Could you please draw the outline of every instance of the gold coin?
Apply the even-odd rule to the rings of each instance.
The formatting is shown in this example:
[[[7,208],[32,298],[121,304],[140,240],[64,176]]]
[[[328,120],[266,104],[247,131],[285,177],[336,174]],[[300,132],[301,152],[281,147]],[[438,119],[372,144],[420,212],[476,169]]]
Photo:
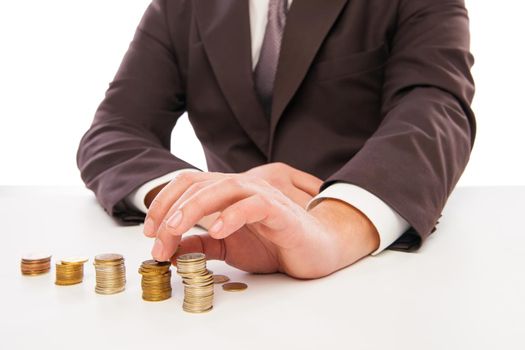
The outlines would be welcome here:
[[[224,275],[213,275],[213,280],[214,284],[221,284],[229,281],[230,279],[230,278]]]
[[[171,263],[169,262],[160,262],[153,260],[145,260],[137,271],[142,275],[141,286],[143,291],[142,296],[143,300],[148,301],[162,301],[171,298],[172,294],[171,281],[171,269],[170,271]]]
[[[156,266],[160,267],[171,266],[171,263],[168,261],[161,261],[151,260],[147,260],[142,263],[143,266],[147,265],[148,266]]]
[[[85,257],[67,257],[69,258],[65,258],[61,259],[61,263],[65,265],[73,265],[82,264],[86,263],[89,259]]]
[[[230,292],[237,292],[246,290],[248,286],[247,285],[247,284],[239,282],[232,282],[222,285],[223,290]]]

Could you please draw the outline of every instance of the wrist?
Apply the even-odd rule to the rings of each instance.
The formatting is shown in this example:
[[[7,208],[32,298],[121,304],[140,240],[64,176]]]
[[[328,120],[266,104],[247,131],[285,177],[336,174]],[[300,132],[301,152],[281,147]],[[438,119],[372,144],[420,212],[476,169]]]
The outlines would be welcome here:
[[[334,244],[333,248],[336,255],[334,271],[345,267],[370,254],[376,250],[379,246],[380,241],[378,232],[368,217],[356,208],[345,202],[335,199],[325,198],[308,211],[325,227],[327,233]]]

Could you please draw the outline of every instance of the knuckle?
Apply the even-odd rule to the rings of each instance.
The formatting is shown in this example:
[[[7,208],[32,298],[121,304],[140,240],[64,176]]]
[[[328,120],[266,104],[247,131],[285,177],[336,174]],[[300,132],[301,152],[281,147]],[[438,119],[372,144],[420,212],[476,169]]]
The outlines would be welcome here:
[[[160,199],[156,198],[150,203],[149,209],[148,207],[147,217],[150,218],[155,219],[155,218],[160,210],[162,210],[163,204],[163,203]]]
[[[255,199],[255,201],[261,205],[263,207],[269,207],[272,205],[272,201],[266,196],[262,194],[259,193],[254,195]]]
[[[283,170],[289,167],[286,163],[280,162],[277,162],[273,163],[273,166],[278,170]]]
[[[197,195],[187,201],[179,208],[183,213],[183,217],[192,216],[202,217],[205,213],[204,208],[206,204],[206,199],[201,195]]]
[[[282,188],[286,185],[286,181],[280,176],[276,174],[269,179],[269,183],[273,186],[278,188]]]
[[[288,164],[281,162],[276,162],[271,164],[272,175],[282,175],[282,173],[289,172],[291,168]]]
[[[237,187],[241,186],[241,182],[240,178],[236,177],[226,177],[223,181],[222,179],[223,185],[228,186]]]
[[[227,223],[230,224],[237,222],[237,220],[239,216],[239,211],[238,209],[236,210],[228,210],[223,212],[221,216],[222,216],[222,220]]]
[[[232,224],[233,224],[237,223],[241,221],[243,216],[244,216],[244,210],[240,208],[237,208],[237,210],[230,210],[223,212],[222,217],[225,223]]]
[[[172,182],[183,183],[188,184],[193,183],[194,178],[194,174],[191,172],[179,172],[175,177]]]
[[[246,182],[261,186],[268,185],[268,179],[266,179],[263,177],[255,175],[249,174],[242,176],[243,183],[244,182]]]
[[[206,186],[204,182],[195,182],[197,183],[193,183],[187,190],[187,192],[192,193],[194,193],[199,191]]]

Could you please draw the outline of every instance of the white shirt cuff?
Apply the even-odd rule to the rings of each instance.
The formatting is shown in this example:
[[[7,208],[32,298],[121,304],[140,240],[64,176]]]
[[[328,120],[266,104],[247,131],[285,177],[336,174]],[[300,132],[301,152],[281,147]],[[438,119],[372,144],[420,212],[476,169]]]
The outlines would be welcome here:
[[[148,209],[145,204],[145,199],[147,195],[150,191],[158,186],[169,182],[175,178],[179,173],[189,171],[200,171],[192,168],[186,168],[184,169],[180,169],[157,178],[151,180],[145,183],[135,190],[128,195],[125,199],[126,203],[135,209],[140,211],[147,214]]]
[[[349,183],[338,182],[331,185],[317,195],[307,204],[306,208],[309,209],[322,199],[327,198],[337,199],[345,202],[353,206],[365,214],[375,227],[379,235],[380,241],[378,249],[371,254],[377,255],[389,246],[403,234],[410,226],[408,222],[400,216],[397,212],[375,195],[360,187]]]

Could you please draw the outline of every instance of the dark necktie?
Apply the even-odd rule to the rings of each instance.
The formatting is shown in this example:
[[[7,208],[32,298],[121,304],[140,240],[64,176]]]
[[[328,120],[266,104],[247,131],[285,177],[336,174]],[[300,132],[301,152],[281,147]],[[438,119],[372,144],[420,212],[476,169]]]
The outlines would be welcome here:
[[[288,0],[270,0],[268,11],[268,18],[260,54],[254,73],[255,87],[267,116],[269,117],[271,112],[273,90],[283,32],[285,26],[286,14],[288,7]]]

